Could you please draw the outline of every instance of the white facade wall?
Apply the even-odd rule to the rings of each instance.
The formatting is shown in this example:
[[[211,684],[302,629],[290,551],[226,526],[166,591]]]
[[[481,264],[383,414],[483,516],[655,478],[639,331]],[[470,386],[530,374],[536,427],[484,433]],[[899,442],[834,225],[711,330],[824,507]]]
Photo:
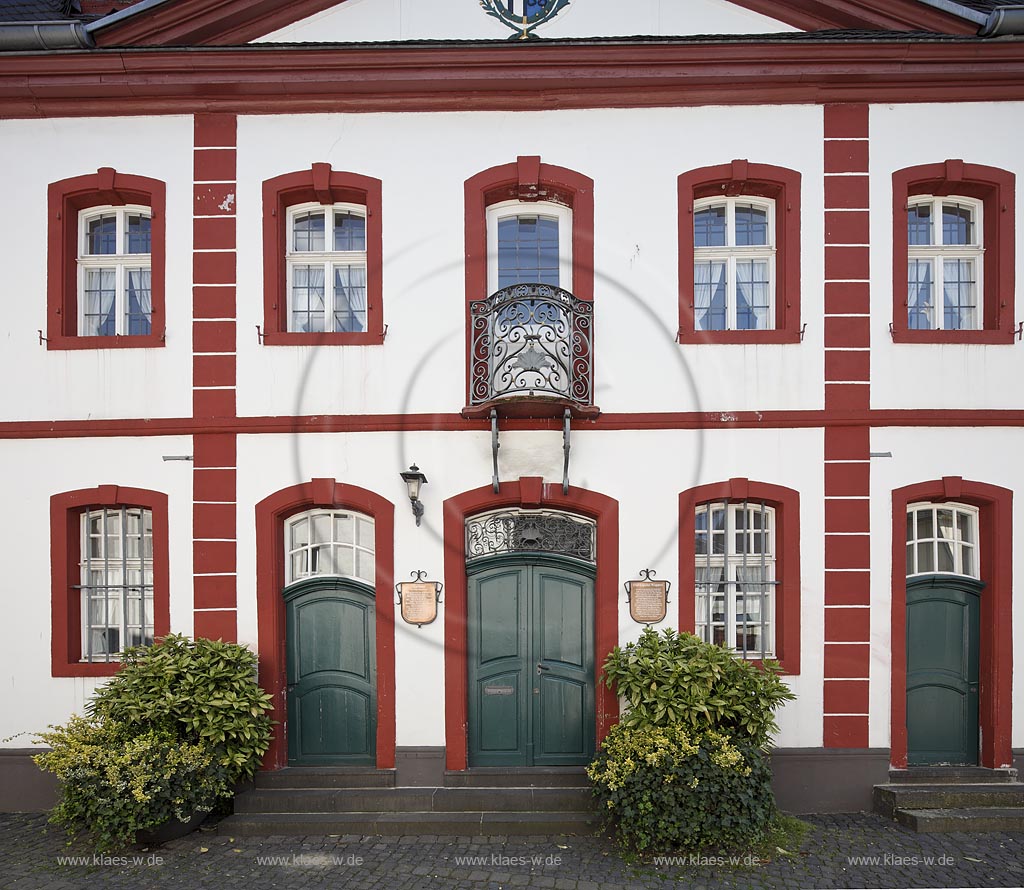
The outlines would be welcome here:
[[[238,118],[238,410],[241,415],[439,413],[458,412],[465,404],[464,181],[476,173],[526,155],[591,176],[595,184],[595,400],[604,412],[821,409],[823,402],[823,313],[822,108],[792,107],[596,110],[526,113],[293,115],[284,127],[280,116]],[[678,176],[686,170],[729,162],[735,156],[798,170],[802,176],[802,312],[809,325],[802,345],[681,347],[674,342],[678,327]],[[310,168],[314,162],[329,162],[334,169],[374,176],[383,182],[384,317],[389,330],[384,347],[260,347],[255,328],[262,320],[262,182],[277,175]],[[755,146],[747,138],[752,129],[760,133]]]
[[[183,382],[191,380],[192,129],[191,115],[135,118],[97,118],[0,121],[0,167],[12,172],[5,181],[5,213],[0,220],[0,241],[5,259],[5,310],[0,318],[0,340],[7,380],[17,368],[18,384],[5,386],[0,401],[0,413],[5,421],[178,417],[191,415],[191,391]],[[101,166],[166,182],[167,214],[166,316],[168,333],[163,349],[49,350],[39,343],[38,329],[47,332],[47,184],[75,176],[95,173]],[[144,148],[158,144],[159,153]]]

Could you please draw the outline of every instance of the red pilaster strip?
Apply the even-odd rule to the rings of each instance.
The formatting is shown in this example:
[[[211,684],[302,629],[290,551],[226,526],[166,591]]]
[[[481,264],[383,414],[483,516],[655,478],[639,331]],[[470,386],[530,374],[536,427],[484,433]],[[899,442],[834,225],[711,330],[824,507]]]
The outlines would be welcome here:
[[[236,417],[235,295],[236,277],[236,118],[229,114],[198,114],[194,119],[193,324],[193,418],[213,424]],[[193,437],[193,524],[194,636],[235,641],[237,634],[236,531],[236,437],[232,434],[198,434]]]
[[[866,427],[827,427],[825,433],[825,534],[824,701],[823,738],[825,747],[862,748],[868,745],[870,605],[870,534],[868,502],[870,491],[870,430]],[[868,113],[867,105],[831,105],[824,108],[825,218],[825,414],[867,410],[870,406],[869,248]]]

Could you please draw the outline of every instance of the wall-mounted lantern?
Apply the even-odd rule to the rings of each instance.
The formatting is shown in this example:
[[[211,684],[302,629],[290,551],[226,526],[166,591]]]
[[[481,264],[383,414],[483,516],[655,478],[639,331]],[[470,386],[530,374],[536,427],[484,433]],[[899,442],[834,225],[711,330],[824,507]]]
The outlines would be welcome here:
[[[420,526],[421,520],[424,513],[424,507],[419,498],[421,487],[428,482],[424,474],[420,472],[418,467],[414,464],[410,466],[409,470],[400,474],[407,487],[413,513],[417,526]]]
[[[642,580],[631,580],[624,583],[627,599],[629,603],[630,615],[634,621],[648,625],[660,622],[666,617],[667,612],[668,596],[671,586],[670,582],[654,580],[655,570],[645,569],[639,572]]]
[[[425,571],[415,571],[410,574],[415,580],[411,582],[401,582],[396,585],[396,591],[403,620],[418,627],[431,623],[436,619],[443,585],[439,582],[424,580]]]

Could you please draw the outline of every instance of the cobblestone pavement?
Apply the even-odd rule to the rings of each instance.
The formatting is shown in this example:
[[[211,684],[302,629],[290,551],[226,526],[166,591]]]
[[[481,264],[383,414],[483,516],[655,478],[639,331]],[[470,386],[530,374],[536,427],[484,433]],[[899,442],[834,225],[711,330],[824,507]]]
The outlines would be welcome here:
[[[0,819],[0,887],[4,890],[57,890],[117,888],[245,888],[249,890],[316,887],[393,890],[535,888],[554,890],[612,890],[677,886],[699,890],[723,888],[997,887],[1024,887],[1024,833],[917,835],[871,814],[805,816],[811,827],[801,851],[756,864],[723,865],[689,859],[663,864],[649,857],[633,863],[625,861],[604,837],[455,838],[419,837],[386,838],[357,836],[229,838],[204,830],[156,849],[131,848],[103,861],[81,846],[67,847],[64,833],[47,825],[44,815],[1,814]],[[85,857],[74,862],[61,857]]]

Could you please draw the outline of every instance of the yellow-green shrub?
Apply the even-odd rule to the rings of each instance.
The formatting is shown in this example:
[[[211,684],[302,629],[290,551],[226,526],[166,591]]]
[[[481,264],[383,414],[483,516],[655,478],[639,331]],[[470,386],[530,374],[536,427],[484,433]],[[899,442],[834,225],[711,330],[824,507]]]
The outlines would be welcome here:
[[[218,798],[232,794],[226,767],[210,746],[182,741],[174,732],[156,728],[139,729],[113,720],[97,721],[73,716],[68,723],[41,734],[40,740],[52,749],[34,757],[36,764],[60,779],[60,800],[49,818],[73,834],[90,834],[97,849],[104,850],[133,841],[137,832],[153,828],[174,818],[186,823],[195,813],[210,812]]]
[[[777,813],[770,787],[770,772],[766,753],[748,740],[712,730],[694,732],[678,723],[660,726],[631,727],[621,723],[613,726],[587,771],[603,813],[624,846],[641,851],[738,847],[758,842],[767,834]]]

